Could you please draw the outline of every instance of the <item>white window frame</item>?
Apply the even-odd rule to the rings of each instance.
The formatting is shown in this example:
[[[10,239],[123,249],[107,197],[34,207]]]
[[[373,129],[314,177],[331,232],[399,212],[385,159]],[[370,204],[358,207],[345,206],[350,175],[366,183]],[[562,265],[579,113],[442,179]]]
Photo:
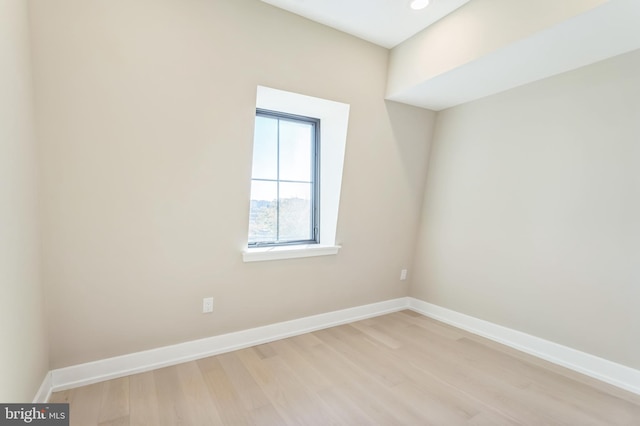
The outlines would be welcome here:
[[[320,223],[319,244],[312,244],[249,248],[243,249],[243,261],[248,262],[287,259],[338,254],[340,247],[336,242],[336,235],[339,206],[350,105],[325,99],[308,96],[262,86],[257,86],[256,108],[298,115],[318,118],[321,122],[320,131],[320,138],[322,145],[320,152]]]

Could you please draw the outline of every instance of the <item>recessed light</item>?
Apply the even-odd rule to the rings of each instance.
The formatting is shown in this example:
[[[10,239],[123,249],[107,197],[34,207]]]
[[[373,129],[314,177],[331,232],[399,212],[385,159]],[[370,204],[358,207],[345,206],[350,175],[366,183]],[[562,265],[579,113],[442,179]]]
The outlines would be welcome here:
[[[415,10],[419,10],[423,9],[427,7],[429,3],[429,0],[412,0],[410,4],[411,9]]]

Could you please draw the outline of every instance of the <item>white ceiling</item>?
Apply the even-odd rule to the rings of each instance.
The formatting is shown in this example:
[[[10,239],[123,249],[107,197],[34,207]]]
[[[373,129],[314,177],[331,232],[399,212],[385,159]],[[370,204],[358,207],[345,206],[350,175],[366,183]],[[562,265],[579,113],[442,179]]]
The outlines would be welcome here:
[[[438,111],[478,99],[555,75],[589,65],[621,54],[640,49],[640,0],[610,0],[604,4],[523,39],[505,46],[478,59],[423,81],[405,90],[387,97],[391,100]]]
[[[448,71],[416,83],[396,93],[387,93],[387,99],[438,111],[577,68],[640,48],[640,0],[608,0],[600,6],[485,55],[478,59],[458,66]],[[431,0],[429,6],[421,11],[413,11],[409,6],[411,0],[261,0],[267,3],[388,48],[394,47],[472,0]]]
[[[430,0],[430,4],[424,10],[414,11],[409,6],[411,0],[261,0],[267,3],[366,40],[387,48],[392,48],[470,1],[471,0]]]

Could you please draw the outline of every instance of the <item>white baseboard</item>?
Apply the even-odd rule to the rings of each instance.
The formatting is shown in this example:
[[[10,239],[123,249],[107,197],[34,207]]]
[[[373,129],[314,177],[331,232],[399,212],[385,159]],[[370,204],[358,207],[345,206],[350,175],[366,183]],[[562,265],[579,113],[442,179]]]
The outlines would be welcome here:
[[[277,340],[359,320],[398,311],[408,308],[408,299],[404,297],[381,302],[307,317],[212,337],[130,354],[63,368],[51,371],[50,390],[58,391],[86,385],[203,358]]]
[[[49,370],[46,374],[40,387],[38,391],[34,397],[32,403],[47,403],[51,395],[53,386],[52,385],[52,374]]]
[[[405,297],[312,316],[188,342],[53,370],[46,375],[38,392],[34,398],[34,402],[46,402],[52,392],[73,388],[207,357],[318,330],[406,309],[410,309],[426,316],[495,341],[634,393],[640,394],[640,371],[555,343],[524,333],[463,314],[410,297]]]
[[[634,393],[640,395],[640,371],[602,358],[502,326],[454,311],[410,297],[408,299],[409,309],[429,317],[470,332],[504,344],[513,348],[575,371]]]

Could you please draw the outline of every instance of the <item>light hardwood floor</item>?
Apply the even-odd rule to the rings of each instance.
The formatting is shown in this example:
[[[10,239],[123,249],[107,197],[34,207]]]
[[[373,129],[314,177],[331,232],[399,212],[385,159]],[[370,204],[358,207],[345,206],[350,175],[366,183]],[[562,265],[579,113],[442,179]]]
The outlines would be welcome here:
[[[71,425],[83,426],[152,425],[445,425],[640,425],[640,397],[409,311],[404,311],[200,360],[53,394],[50,402],[70,402]]]

